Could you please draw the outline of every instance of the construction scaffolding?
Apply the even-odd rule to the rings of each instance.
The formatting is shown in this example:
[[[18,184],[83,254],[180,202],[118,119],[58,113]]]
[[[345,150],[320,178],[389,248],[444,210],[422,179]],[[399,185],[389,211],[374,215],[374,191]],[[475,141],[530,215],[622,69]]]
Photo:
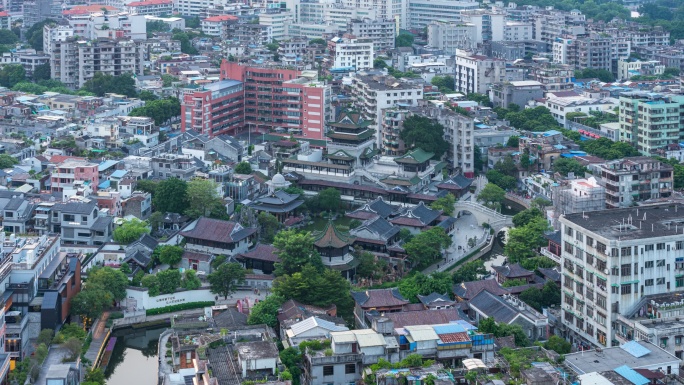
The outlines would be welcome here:
[[[599,184],[593,176],[587,179],[582,179],[566,180],[553,187],[553,196],[554,208],[552,224],[555,229],[559,229],[560,225],[558,221],[561,215],[565,215],[575,213],[602,210],[606,208],[605,188]]]

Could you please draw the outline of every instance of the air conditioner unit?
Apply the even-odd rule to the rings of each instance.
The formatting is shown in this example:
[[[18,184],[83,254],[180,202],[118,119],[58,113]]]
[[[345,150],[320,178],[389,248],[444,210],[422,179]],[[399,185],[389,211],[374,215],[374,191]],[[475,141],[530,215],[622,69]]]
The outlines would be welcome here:
[[[604,271],[604,274],[609,274],[609,270],[608,269],[604,269],[603,273]]]

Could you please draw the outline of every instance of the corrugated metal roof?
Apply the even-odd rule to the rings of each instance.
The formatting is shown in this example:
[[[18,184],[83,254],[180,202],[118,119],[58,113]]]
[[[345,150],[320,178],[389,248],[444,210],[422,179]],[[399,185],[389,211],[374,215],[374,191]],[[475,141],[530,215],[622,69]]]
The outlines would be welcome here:
[[[377,333],[371,329],[365,329],[363,330],[357,330],[353,331],[356,336],[359,347],[381,346],[385,346],[386,342],[383,336]]]
[[[294,324],[290,328],[294,336],[295,336],[317,327],[328,330],[329,332],[340,331],[345,331],[349,330],[348,328],[343,326],[339,326],[331,322],[313,316]]]
[[[410,334],[414,341],[419,342],[417,341],[422,341],[437,340],[438,338],[437,334],[432,326],[426,325],[416,325],[414,326],[406,326],[405,328]]]
[[[345,331],[341,332],[332,332],[330,333],[331,337],[331,340],[335,343],[349,343],[356,342],[356,336],[353,331]]]
[[[437,335],[445,334],[458,333],[465,332],[466,330],[464,327],[458,324],[449,324],[445,325],[434,325],[432,326]]]
[[[583,385],[614,385],[611,381],[607,379],[600,374],[596,372],[593,372],[585,374],[579,376],[580,383]]]
[[[649,380],[645,377],[637,372],[626,365],[624,365],[614,369],[614,371],[635,385],[645,385],[649,383]]]

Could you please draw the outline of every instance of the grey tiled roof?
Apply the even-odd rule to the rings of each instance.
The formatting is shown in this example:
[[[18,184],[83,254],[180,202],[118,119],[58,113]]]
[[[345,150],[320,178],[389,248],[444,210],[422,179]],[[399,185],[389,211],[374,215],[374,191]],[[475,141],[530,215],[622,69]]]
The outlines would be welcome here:
[[[488,317],[492,317],[497,322],[507,324],[518,316],[519,312],[500,297],[491,293],[487,290],[483,290],[470,300],[470,306],[476,308]]]

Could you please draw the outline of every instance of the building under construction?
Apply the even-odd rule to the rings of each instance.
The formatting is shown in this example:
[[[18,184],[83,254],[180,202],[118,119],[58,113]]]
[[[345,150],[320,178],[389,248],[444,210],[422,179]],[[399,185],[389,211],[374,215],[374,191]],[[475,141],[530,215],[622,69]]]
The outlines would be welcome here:
[[[553,220],[553,227],[559,230],[560,226],[558,220],[561,215],[583,212],[602,210],[606,208],[605,197],[605,188],[599,184],[594,177],[585,179],[563,180],[559,185],[554,187],[553,196],[554,207]]]

